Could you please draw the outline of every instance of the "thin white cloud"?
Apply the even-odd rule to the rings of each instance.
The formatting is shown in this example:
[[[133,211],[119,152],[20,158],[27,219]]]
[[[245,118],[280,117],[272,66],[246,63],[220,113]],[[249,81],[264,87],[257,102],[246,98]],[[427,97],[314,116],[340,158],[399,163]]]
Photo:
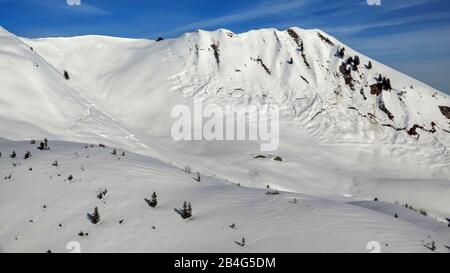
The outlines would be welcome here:
[[[341,33],[346,34],[355,33],[370,29],[376,28],[387,27],[398,26],[415,23],[432,21],[450,18],[450,12],[440,12],[438,13],[434,13],[407,17],[390,19],[381,21],[368,23],[364,24],[360,24],[356,25],[356,24],[345,26],[333,28],[325,28],[329,32]]]
[[[417,79],[425,82],[440,90],[450,94],[450,83],[448,79],[448,73],[446,68],[450,66],[450,48],[447,46],[450,42],[450,37],[448,34],[450,31],[450,26],[440,26],[437,27],[414,31],[370,37],[346,39],[346,41],[349,46],[396,69]]]
[[[305,5],[310,1],[308,0],[294,0],[292,1],[284,1],[279,3],[266,2],[265,4],[251,10],[244,11],[223,16],[206,20],[192,22],[178,28],[172,30],[167,33],[167,35],[177,34],[183,32],[201,28],[205,28],[218,26],[219,27],[225,24],[235,23],[257,18],[269,15],[277,14],[295,9]]]
[[[422,5],[428,3],[433,2],[433,0],[405,0],[401,1],[398,1],[394,2],[394,4],[386,9],[384,10],[387,11],[392,11],[410,8],[413,7]]]
[[[379,55],[384,56],[393,56],[400,57],[403,55],[417,54],[417,48],[425,48],[429,51],[441,51],[450,52],[450,50],[447,45],[450,43],[450,37],[448,34],[450,31],[450,26],[440,26],[442,27],[429,28],[421,30],[407,31],[407,32],[391,34],[360,38],[349,38],[350,45],[363,51],[374,52],[379,52]],[[417,58],[422,56],[428,58],[427,53],[422,55],[418,56],[412,61],[416,61]]]
[[[70,6],[80,6],[81,4],[81,0],[66,0],[67,4]]]

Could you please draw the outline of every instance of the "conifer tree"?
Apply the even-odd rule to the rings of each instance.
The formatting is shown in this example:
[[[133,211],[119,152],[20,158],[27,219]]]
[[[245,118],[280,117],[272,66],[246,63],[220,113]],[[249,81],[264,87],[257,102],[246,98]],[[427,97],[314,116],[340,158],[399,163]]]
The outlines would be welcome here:
[[[186,216],[187,208],[187,203],[185,200],[183,204],[182,211],[183,215]]]
[[[187,218],[191,218],[192,216],[192,207],[190,201],[188,204],[187,211],[187,216],[186,214]]]
[[[391,83],[389,77],[386,81],[386,88],[387,90],[391,90],[392,88]]]
[[[100,214],[97,207],[95,207],[94,211],[90,218],[92,219],[90,219],[92,223],[92,224],[96,224],[100,223],[101,220],[100,215]]]
[[[157,196],[156,192],[153,192],[151,201],[150,201],[149,205],[154,208],[158,205]]]

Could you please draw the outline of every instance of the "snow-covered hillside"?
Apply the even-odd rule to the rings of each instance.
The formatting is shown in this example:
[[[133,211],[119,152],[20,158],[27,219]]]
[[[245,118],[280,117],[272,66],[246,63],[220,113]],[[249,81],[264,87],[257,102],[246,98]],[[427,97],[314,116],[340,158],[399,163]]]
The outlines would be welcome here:
[[[49,138],[82,139],[93,141],[97,139],[99,135],[114,139],[114,143],[125,143],[129,145],[138,145],[131,133],[120,123],[114,120],[107,114],[98,110],[69,85],[65,81],[63,77],[63,71],[59,71],[44,59],[30,46],[24,43],[17,37],[0,28],[0,79],[1,85],[0,106],[0,125],[1,137],[13,139],[27,139],[36,136],[45,136]]]
[[[430,221],[437,225],[450,215],[450,153],[450,96],[370,59],[321,31],[293,28],[284,31],[265,29],[238,34],[222,29],[213,32],[199,31],[162,41],[128,39],[98,36],[34,39],[19,38],[0,27],[0,137],[18,141],[47,138],[66,142],[56,144],[57,150],[33,156],[36,166],[47,166],[58,156],[69,161],[68,154],[77,152],[82,143],[102,143],[139,154],[131,156],[130,162],[112,160],[108,152],[95,149],[90,156],[98,157],[97,162],[74,162],[94,171],[91,177],[85,173],[84,180],[90,183],[77,183],[79,197],[86,203],[73,213],[80,213],[76,221],[89,226],[82,218],[94,203],[87,196],[88,191],[106,181],[115,187],[123,182],[118,176],[135,177],[136,187],[117,190],[124,196],[150,191],[152,175],[146,168],[150,168],[174,187],[165,189],[172,206],[167,212],[168,222],[180,220],[169,211],[180,202],[182,192],[186,191],[204,202],[220,202],[207,209],[225,210],[226,206],[221,194],[228,194],[236,204],[236,210],[229,212],[229,220],[237,215],[246,218],[261,212],[265,205],[259,203],[266,184],[285,192],[276,199],[274,211],[259,220],[264,223],[289,206],[285,196],[308,200],[335,216],[341,228],[361,228],[382,216],[383,228],[414,230],[418,228],[414,219],[407,224],[391,217],[399,209],[395,202],[426,210]],[[241,106],[275,104],[281,107],[280,148],[272,154],[261,154],[258,143],[238,141],[174,141],[171,136],[172,108],[179,103],[192,106],[194,99],[201,99],[206,103]],[[322,226],[326,221],[317,215],[312,218],[297,217],[299,211],[280,213],[279,221],[286,221],[286,227],[274,236],[275,225],[270,225],[255,238],[272,238],[247,251],[364,251],[366,247],[351,240],[331,247],[322,244],[339,235],[327,234],[333,224]],[[222,243],[239,239],[213,234],[211,238],[220,237],[221,243],[209,240],[195,248],[189,241],[173,242],[166,233],[166,245],[147,247],[144,241],[136,243],[136,248],[119,241],[106,244],[102,249],[92,243],[90,250],[149,250],[220,251],[239,251],[233,244],[222,247]],[[41,251],[42,241],[21,241],[24,245],[3,242],[4,236],[10,236],[14,227],[23,227],[23,232],[34,232],[18,220],[5,227],[0,225],[0,244],[6,250],[28,250]],[[208,187],[184,183],[177,173],[186,166],[216,179],[207,180]],[[422,234],[405,232],[400,248],[391,251],[422,251]],[[5,141],[2,147],[1,176],[15,169],[5,157],[16,144],[18,149],[27,149],[26,144]],[[13,198],[17,192],[26,191],[29,180],[20,183],[29,172],[18,171],[17,183],[8,184],[1,193]],[[130,213],[139,218],[144,212],[131,210],[135,203],[146,209],[141,196],[120,210],[124,214]],[[56,192],[39,192],[37,197],[44,199],[70,193],[70,182]],[[317,239],[304,241],[308,236],[297,230],[296,225],[307,225],[318,234]],[[385,231],[372,229],[361,233],[361,242],[376,234],[383,236]],[[223,181],[239,182],[246,196],[232,194],[236,188]],[[0,209],[2,219],[6,218],[4,212],[18,204],[2,201]],[[289,239],[289,245],[273,243],[277,235]],[[101,240],[109,240],[115,236],[116,229],[110,228]],[[63,235],[57,245],[51,244],[47,248],[62,249],[60,243],[68,238]],[[33,173],[48,172],[47,167],[33,167]],[[45,186],[55,180],[38,179]],[[386,203],[369,202],[376,197]],[[176,226],[163,232],[178,232]],[[391,238],[403,234],[392,231]],[[272,160],[275,155],[281,157],[282,161]],[[64,79],[65,69],[71,79]],[[71,166],[68,172],[81,167]],[[137,222],[128,228],[137,228]],[[58,210],[56,217],[65,210]]]
[[[448,252],[447,247],[450,243],[450,229],[445,225],[398,205],[379,202],[345,202],[295,193],[282,192],[278,195],[266,195],[264,188],[250,188],[239,186],[234,182],[201,175],[200,183],[196,181],[197,175],[155,159],[119,150],[113,155],[113,149],[76,143],[49,142],[50,151],[36,151],[36,146],[27,142],[1,141],[0,146],[3,156],[0,160],[0,250],[6,252],[70,252],[66,247],[69,242],[78,241],[83,252],[298,252],[370,252],[372,248],[367,249],[368,242],[378,241],[382,252],[430,252],[434,240],[437,252]],[[192,203],[193,217],[184,221],[173,209],[182,207],[183,201]],[[92,213],[97,206],[102,221],[95,226],[88,220],[87,214]],[[155,190],[158,197],[158,206],[152,209],[146,202]],[[97,195],[106,189],[108,194],[100,200]],[[29,149],[33,155],[25,160],[23,156]],[[7,156],[14,150],[18,156],[14,159]],[[236,244],[242,242],[242,237],[246,241],[244,248]]]

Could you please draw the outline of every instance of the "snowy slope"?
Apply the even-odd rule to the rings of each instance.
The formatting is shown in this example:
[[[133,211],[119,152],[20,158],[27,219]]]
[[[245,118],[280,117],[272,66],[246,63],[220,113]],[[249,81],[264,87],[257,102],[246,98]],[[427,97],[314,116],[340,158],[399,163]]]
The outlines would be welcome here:
[[[34,49],[15,36],[0,28],[0,79],[1,85],[0,106],[0,125],[1,137],[15,139],[26,139],[36,137],[75,139],[84,139],[93,141],[104,135],[104,142],[110,142],[108,138],[114,139],[114,143],[120,143],[137,146],[132,135],[126,128],[106,114],[96,109],[94,105],[89,103],[75,90],[68,85],[63,77],[63,70],[58,70],[41,57]]]
[[[265,195],[265,189],[239,187],[229,181],[203,176],[200,183],[193,179],[194,175],[155,159],[130,153],[111,155],[112,148],[93,147],[78,143],[50,142],[50,151],[37,151],[34,146],[26,142],[2,141],[0,148],[4,155],[14,149],[19,156],[15,159],[0,157],[0,177],[11,175],[11,179],[2,180],[0,184],[0,250],[6,252],[70,252],[65,246],[72,241],[80,242],[82,252],[309,252],[370,252],[366,247],[369,242],[379,241],[382,252],[432,252],[425,246],[435,242],[437,252],[449,252],[445,246],[450,244],[450,229],[443,224],[396,205],[379,202],[338,202],[324,198],[285,192],[275,196]],[[184,200],[192,202],[194,218],[185,221],[172,210],[179,207]],[[99,208],[102,221],[97,225],[91,224],[86,217],[95,207]],[[159,204],[157,208],[150,208],[144,200],[157,191]],[[101,200],[96,197],[98,189],[108,189],[106,197]],[[28,150],[32,151],[33,156],[25,161],[21,156]],[[240,242],[243,236],[247,242],[245,247],[238,246],[235,241]],[[66,179],[70,174],[75,178],[71,182]],[[80,230],[89,235],[79,237]],[[56,167],[51,164],[56,160],[60,164]],[[396,212],[400,218],[393,218]]]
[[[80,146],[71,142],[103,143],[142,154],[134,162],[116,167],[105,152],[98,162],[83,163],[88,170],[109,169],[83,178],[94,182],[94,187],[101,187],[97,180],[119,183],[117,169],[131,177],[147,177],[146,168],[151,168],[170,183],[178,183],[179,177],[171,174],[188,165],[205,176],[214,177],[213,193],[205,191],[191,195],[207,202],[219,202],[217,209],[223,205],[220,194],[235,190],[224,185],[227,180],[241,185],[249,195],[244,197],[231,195],[239,210],[259,210],[260,206],[253,207],[266,185],[285,191],[288,195],[309,200],[333,214],[345,217],[350,229],[368,228],[367,223],[378,220],[380,209],[354,203],[378,198],[387,202],[389,214],[398,207],[395,202],[425,209],[433,223],[450,215],[450,157],[448,150],[450,143],[450,120],[440,110],[439,106],[450,106],[449,96],[358,53],[322,31],[293,28],[285,31],[266,29],[237,34],[221,29],[213,32],[199,31],[159,42],[98,36],[38,39],[19,38],[0,28],[0,136],[12,140],[26,140],[37,138],[66,141],[48,155],[65,157]],[[281,106],[280,147],[274,154],[283,157],[283,162],[253,158],[261,153],[257,142],[175,142],[169,133],[174,120],[169,113],[176,104],[192,105],[194,98],[221,105],[261,105],[275,103]],[[424,251],[423,246],[418,242],[428,227],[406,227],[412,223],[407,221],[400,229],[422,229],[415,235],[387,232],[383,230],[361,231],[363,240],[336,246],[331,251],[362,251],[361,242],[376,234],[402,238],[402,246],[391,251]],[[116,242],[99,249],[92,245],[90,250],[119,250],[173,251],[175,246],[185,251],[210,250],[236,251],[234,244],[224,247],[209,240],[197,248],[191,244],[147,247],[135,242],[136,248],[122,242]],[[248,251],[325,251],[323,242],[305,241],[302,233],[295,233],[292,247],[271,242]],[[306,224],[320,237],[331,236],[329,226],[321,227],[321,217],[302,219],[294,214],[295,221],[287,220],[286,233],[296,232],[295,225]],[[343,62],[356,54],[361,61],[357,71],[351,71],[352,80],[348,85],[339,68]],[[393,89],[371,94],[371,86],[380,74],[390,79]],[[38,241],[21,247],[3,243],[3,249],[41,251],[44,242]],[[12,197],[24,189],[25,184],[16,183],[2,193]],[[53,159],[42,157],[35,172],[46,170]],[[139,185],[123,192],[130,195],[147,190],[147,185]],[[386,216],[386,230],[399,228],[398,221],[391,222],[392,215]],[[179,192],[167,191],[174,205],[180,203]],[[80,197],[95,189],[81,186],[78,193]],[[3,157],[11,150],[12,143],[4,142]],[[12,170],[9,162],[3,160],[2,173]],[[87,209],[87,202],[78,212],[80,222]],[[364,215],[361,227],[352,213]],[[345,46],[345,57],[339,58],[335,53]],[[271,226],[256,238],[273,234]],[[46,247],[62,249],[63,236],[59,244]],[[0,235],[10,236],[13,229],[6,229]],[[70,81],[63,78],[63,70],[68,70]],[[110,234],[101,240],[109,240],[115,235],[114,230]],[[41,192],[38,197],[46,200],[48,193]],[[131,213],[131,206],[122,210],[123,214]],[[286,204],[282,203],[275,210],[283,210]],[[370,70],[366,66],[369,61],[374,65]],[[23,219],[11,225],[15,229]],[[190,186],[179,190],[190,192]],[[227,237],[226,242],[239,239]],[[132,201],[145,205],[140,199]],[[65,186],[60,193],[67,194]],[[281,215],[287,219],[293,215]],[[6,200],[0,208],[7,206]]]

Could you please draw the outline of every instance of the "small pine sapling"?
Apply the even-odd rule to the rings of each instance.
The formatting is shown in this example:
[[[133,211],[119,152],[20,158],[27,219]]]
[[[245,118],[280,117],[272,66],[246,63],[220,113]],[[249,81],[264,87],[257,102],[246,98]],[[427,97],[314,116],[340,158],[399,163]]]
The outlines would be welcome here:
[[[99,211],[97,207],[95,207],[94,212],[92,214],[88,214],[88,218],[92,224],[96,225],[100,223],[101,219]]]
[[[147,199],[145,199],[146,202],[149,206],[153,208],[157,207],[158,203],[156,191],[155,193],[154,191],[151,197],[151,200]]]
[[[236,242],[238,241],[234,242],[241,247],[245,247],[246,243],[245,238],[244,236],[241,241],[242,242]]]
[[[156,192],[153,192],[151,201],[150,206],[152,207],[156,207],[158,204],[157,196]]]
[[[183,205],[181,209],[173,209],[184,219],[188,219],[192,217],[192,208],[191,204],[185,201],[184,201]]]

